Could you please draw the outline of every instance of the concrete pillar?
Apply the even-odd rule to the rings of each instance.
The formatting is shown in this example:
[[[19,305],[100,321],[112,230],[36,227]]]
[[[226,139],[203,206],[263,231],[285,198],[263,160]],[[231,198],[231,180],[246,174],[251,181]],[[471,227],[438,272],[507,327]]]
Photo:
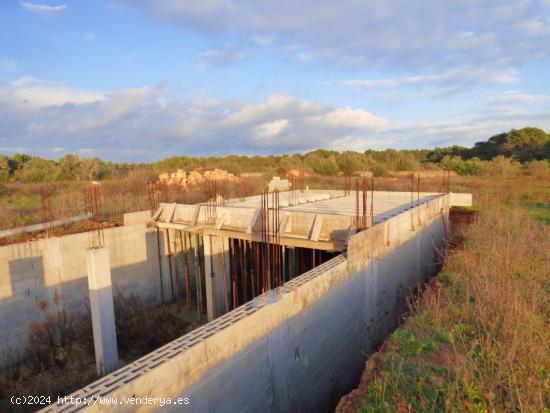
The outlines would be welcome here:
[[[111,278],[109,252],[107,248],[89,249],[87,255],[87,263],[88,279],[90,303],[93,331],[97,373],[101,376],[105,375],[115,370],[118,365],[117,343],[116,336]]]
[[[43,250],[42,254],[43,258],[44,284],[47,287],[56,286],[56,288],[62,287],[64,282],[65,282],[63,274],[63,261],[60,247],[59,238],[43,239]]]
[[[229,239],[224,237],[205,235],[204,240],[205,278],[205,285],[207,305],[207,312],[208,320],[212,320],[226,312],[230,307],[231,288],[230,277],[229,244]]]

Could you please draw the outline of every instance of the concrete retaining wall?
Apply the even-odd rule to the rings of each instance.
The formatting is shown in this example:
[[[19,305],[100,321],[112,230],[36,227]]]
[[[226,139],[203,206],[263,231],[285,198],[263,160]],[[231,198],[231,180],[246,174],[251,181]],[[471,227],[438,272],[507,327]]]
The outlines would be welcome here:
[[[394,217],[353,237],[349,243],[348,258],[341,255],[287,283],[282,287],[266,294],[226,314],[73,394],[74,397],[131,397],[190,398],[190,405],[139,405],[139,411],[244,412],[291,412],[316,412],[332,409],[341,396],[355,385],[363,368],[366,357],[396,326],[407,293],[437,270],[437,250],[443,244],[450,197],[446,195]],[[85,407],[84,411],[136,411],[136,405],[109,406],[97,404]],[[43,411],[58,411],[60,407],[52,406]]]
[[[63,302],[68,310],[81,310],[88,295],[86,260],[86,250],[89,244],[88,233],[70,235],[0,247],[0,351],[21,346],[25,340],[28,321],[44,318],[44,314],[36,308],[39,300],[51,299],[56,290],[64,296]],[[104,229],[105,243],[109,250],[113,285],[119,288],[125,295],[136,294],[146,300],[155,301],[160,298],[159,266],[156,230],[147,229],[144,224]],[[165,290],[169,283],[168,266],[165,254],[166,249],[163,233],[161,233],[161,253]]]

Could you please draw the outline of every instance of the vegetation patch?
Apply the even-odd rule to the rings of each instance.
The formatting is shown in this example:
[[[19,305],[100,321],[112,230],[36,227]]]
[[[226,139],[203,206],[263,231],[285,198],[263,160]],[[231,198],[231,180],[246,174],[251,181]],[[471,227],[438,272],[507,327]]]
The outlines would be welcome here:
[[[29,323],[26,348],[22,355],[14,351],[3,354],[5,367],[0,370],[0,412],[26,412],[35,410],[32,405],[14,405],[9,401],[12,396],[22,396],[36,395],[51,396],[52,401],[69,394],[89,384],[97,379],[91,320],[89,311],[78,313],[69,312],[64,309],[62,295],[55,294],[52,300],[42,300],[37,303],[45,318]],[[188,332],[200,324],[194,321],[194,312],[172,304],[156,306],[148,304],[136,296],[124,296],[119,293],[114,299],[115,319],[119,357],[119,368]]]
[[[550,224],[550,203],[538,202],[525,202],[523,205],[524,207],[533,218],[542,222],[546,224]]]
[[[339,405],[338,411],[383,412],[444,412],[449,411],[500,412],[509,411],[550,412],[550,272],[550,227],[533,218],[534,214],[519,202],[511,207],[501,208],[497,205],[484,205],[475,222],[466,232],[465,242],[448,257],[443,270],[414,303],[410,316],[402,326],[394,332],[374,358],[379,360],[376,374],[371,374],[353,394],[353,404],[348,401]],[[546,203],[541,208],[546,211]]]

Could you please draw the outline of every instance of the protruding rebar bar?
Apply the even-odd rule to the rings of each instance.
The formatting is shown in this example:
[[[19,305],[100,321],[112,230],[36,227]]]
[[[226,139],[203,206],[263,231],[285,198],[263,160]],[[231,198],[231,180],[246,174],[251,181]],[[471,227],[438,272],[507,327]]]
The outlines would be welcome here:
[[[43,227],[43,235],[45,238],[49,238],[52,236],[53,228],[53,223],[54,217],[51,199],[52,195],[53,189],[50,185],[44,184],[39,188],[40,196],[40,202],[42,219]]]
[[[88,215],[87,226],[89,237],[89,248],[99,248],[104,246],[104,239],[102,219],[101,198],[101,186],[98,184],[92,184],[86,189],[84,194],[86,213]]]

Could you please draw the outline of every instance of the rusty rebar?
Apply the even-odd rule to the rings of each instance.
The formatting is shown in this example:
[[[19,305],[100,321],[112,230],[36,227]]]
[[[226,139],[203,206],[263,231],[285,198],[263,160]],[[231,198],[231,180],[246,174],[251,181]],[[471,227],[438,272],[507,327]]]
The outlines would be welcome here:
[[[189,276],[189,270],[188,259],[187,252],[188,254],[187,241],[187,236],[183,237],[182,232],[183,231],[179,231],[179,236],[181,245],[182,255],[183,260],[182,265],[184,272],[185,281],[186,303],[186,307],[189,308],[190,304]]]
[[[412,173],[411,176],[411,198],[410,207],[413,208],[414,202],[414,173]]]
[[[104,239],[102,219],[101,196],[101,186],[97,184],[92,184],[86,189],[84,194],[86,213],[88,217],[87,223],[87,228],[89,236],[89,248],[100,248],[104,246]]]
[[[160,230],[157,226],[156,230],[157,246],[158,265],[159,267],[160,289],[160,294],[161,302],[163,305],[165,301],[164,294],[163,278],[162,267],[162,257],[161,253],[160,236]]]
[[[169,228],[165,230],[166,237],[167,243],[166,241],[167,249],[167,255],[169,270],[170,287],[172,298],[172,302],[176,297],[176,293],[174,283],[174,279],[172,261],[173,255],[171,249],[170,235]]]
[[[417,174],[417,205],[421,204],[420,203],[420,183],[421,181],[420,174]]]
[[[375,181],[373,176],[371,179],[371,225],[374,225],[374,193]]]
[[[224,298],[224,304],[225,312],[229,312],[228,299],[228,294],[227,281],[228,275],[226,265],[224,239],[223,237],[220,237],[221,243],[221,253],[220,258],[222,266],[223,281],[222,286],[223,286]]]
[[[51,199],[52,195],[53,189],[50,185],[44,184],[39,188],[40,196],[40,201],[41,211],[43,230],[43,236],[46,238],[51,238],[53,231],[53,223],[54,217]]]
[[[158,208],[159,206],[159,202],[157,194],[157,184],[153,181],[149,181],[147,185],[148,197],[151,213],[152,216]]]

